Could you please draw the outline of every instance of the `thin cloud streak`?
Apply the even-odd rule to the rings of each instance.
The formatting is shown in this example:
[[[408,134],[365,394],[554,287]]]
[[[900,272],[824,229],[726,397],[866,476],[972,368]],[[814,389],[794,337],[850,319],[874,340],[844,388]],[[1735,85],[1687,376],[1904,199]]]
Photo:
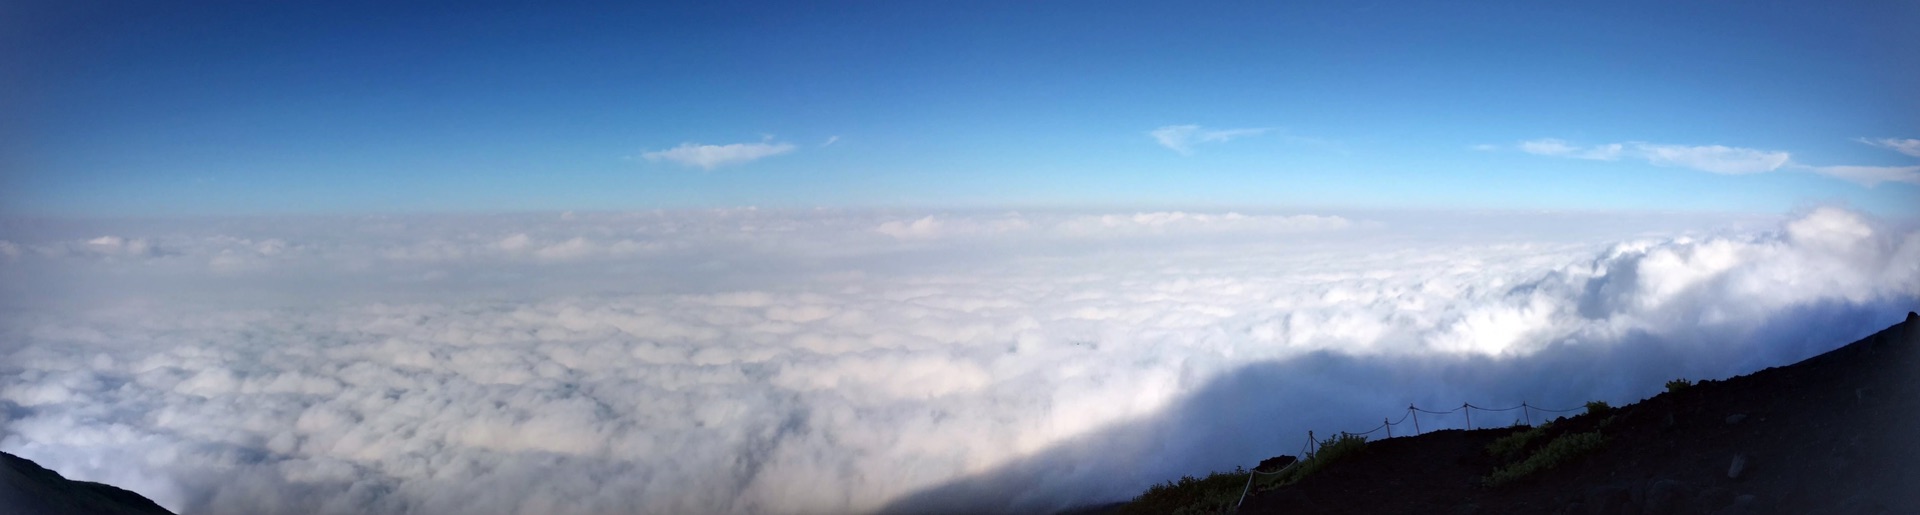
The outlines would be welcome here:
[[[1909,156],[1920,157],[1920,139],[1878,138],[1880,139],[1858,138],[1857,141],[1870,145],[1895,151]]]
[[[1869,187],[1875,187],[1884,182],[1897,182],[1913,184],[1920,184],[1920,166],[1807,166],[1806,168],[1817,173],[1847,180]]]
[[[791,152],[797,148],[794,144],[779,142],[740,143],[721,145],[709,145],[689,142],[670,149],[647,152],[641,155],[648,161],[667,161],[683,165],[709,170],[719,167],[737,165]]]
[[[1543,156],[1604,161],[1614,161],[1623,158],[1636,158],[1657,166],[1678,167],[1728,175],[1758,173],[1776,170],[1790,161],[1790,153],[1714,145],[1701,146],[1657,144],[1641,142],[1613,143],[1590,146],[1578,146],[1559,139],[1546,138],[1521,142],[1517,147],[1523,152]]]
[[[1192,155],[1194,145],[1209,143],[1223,143],[1234,139],[1263,134],[1271,129],[1265,128],[1207,129],[1198,125],[1172,125],[1161,127],[1147,133],[1159,144],[1183,155]]]

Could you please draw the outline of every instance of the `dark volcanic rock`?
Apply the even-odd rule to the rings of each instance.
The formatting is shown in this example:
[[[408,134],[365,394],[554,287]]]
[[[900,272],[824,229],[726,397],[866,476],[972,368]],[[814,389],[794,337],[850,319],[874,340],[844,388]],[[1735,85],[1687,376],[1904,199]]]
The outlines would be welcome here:
[[[1470,505],[1479,513],[1709,514],[1796,513],[1920,513],[1920,443],[1911,432],[1920,422],[1920,314],[1910,314],[1904,322],[1856,342],[1794,364],[1718,381],[1707,381],[1600,414],[1566,418],[1548,427],[1548,436],[1600,431],[1602,448],[1527,479],[1497,487],[1486,487],[1481,480],[1502,464],[1485,451],[1486,446],[1513,429],[1450,430],[1368,443],[1366,453],[1333,465],[1290,486],[1249,496],[1240,513],[1451,513]]]
[[[152,501],[136,493],[106,484],[70,480],[29,460],[0,451],[0,513],[26,515],[44,515],[91,514],[106,515],[129,514],[172,514]]]

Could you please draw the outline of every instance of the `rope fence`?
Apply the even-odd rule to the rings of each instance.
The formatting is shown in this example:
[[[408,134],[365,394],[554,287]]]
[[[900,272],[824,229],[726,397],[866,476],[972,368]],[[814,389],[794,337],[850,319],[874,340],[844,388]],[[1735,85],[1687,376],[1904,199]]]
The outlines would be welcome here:
[[[1507,408],[1487,408],[1464,403],[1459,407],[1446,411],[1436,411],[1424,409],[1409,404],[1401,419],[1395,422],[1383,417],[1382,424],[1363,432],[1340,431],[1341,436],[1364,436],[1385,430],[1385,438],[1394,438],[1392,428],[1410,422],[1414,427],[1414,434],[1402,436],[1416,436],[1424,433],[1420,427],[1417,414],[1422,413],[1433,415],[1449,415],[1463,412],[1467,430],[1473,430],[1472,411],[1501,412],[1521,411],[1526,426],[1532,427],[1531,414],[1535,411],[1547,413],[1567,413],[1585,410],[1584,406],[1565,409],[1550,409],[1533,406],[1524,400],[1520,405]],[[1235,512],[1243,504],[1253,481],[1256,476],[1281,474],[1314,458],[1319,443],[1309,430],[1307,441],[1303,446],[1295,461],[1280,469],[1272,472],[1260,472],[1257,466],[1249,472],[1247,481],[1239,500],[1234,507]]]

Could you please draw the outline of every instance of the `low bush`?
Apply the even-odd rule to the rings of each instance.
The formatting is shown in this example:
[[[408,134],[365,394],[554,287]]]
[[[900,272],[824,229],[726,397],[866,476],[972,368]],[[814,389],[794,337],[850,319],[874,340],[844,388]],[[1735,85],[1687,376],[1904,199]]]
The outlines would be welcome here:
[[[1294,483],[1346,458],[1356,455],[1364,450],[1367,438],[1359,435],[1341,434],[1332,436],[1319,443],[1319,447],[1292,467],[1269,482],[1262,482],[1270,488]]]
[[[1487,485],[1496,487],[1514,482],[1554,468],[1581,456],[1598,449],[1603,445],[1604,440],[1598,431],[1590,432],[1564,434],[1554,439],[1521,462],[1496,469],[1485,481]]]
[[[1608,412],[1612,409],[1605,401],[1591,401],[1585,404],[1586,410],[1586,414],[1591,415],[1600,415]]]
[[[1486,448],[1488,453],[1502,462],[1509,462],[1516,459],[1533,443],[1545,436],[1547,428],[1552,423],[1548,423],[1528,430],[1515,432],[1496,440]]]
[[[1237,467],[1234,472],[1214,472],[1203,478],[1184,476],[1178,482],[1171,481],[1153,486],[1119,509],[1117,513],[1126,514],[1218,513],[1230,508],[1238,499],[1246,485],[1248,472]]]
[[[1692,382],[1684,378],[1678,378],[1665,383],[1666,390],[1670,393],[1677,393],[1693,385]]]

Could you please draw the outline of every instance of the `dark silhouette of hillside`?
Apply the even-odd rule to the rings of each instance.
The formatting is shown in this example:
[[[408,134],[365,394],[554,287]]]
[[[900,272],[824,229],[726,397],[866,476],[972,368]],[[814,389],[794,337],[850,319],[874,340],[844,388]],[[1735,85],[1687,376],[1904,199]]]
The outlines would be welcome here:
[[[172,515],[169,511],[139,494],[106,484],[66,479],[57,472],[47,469],[30,460],[0,451],[0,513],[26,515],[76,515],[87,514],[110,515]]]
[[[1249,496],[1240,513],[1590,513],[1597,514],[1920,513],[1920,373],[1920,316],[1910,312],[1905,321],[1862,340],[1800,362],[1719,381],[1701,381],[1628,406],[1558,421],[1547,428],[1548,437],[1597,431],[1605,438],[1602,446],[1531,478],[1492,488],[1481,481],[1503,463],[1486,450],[1494,440],[1522,429],[1453,430],[1371,443],[1362,454],[1291,485]]]

